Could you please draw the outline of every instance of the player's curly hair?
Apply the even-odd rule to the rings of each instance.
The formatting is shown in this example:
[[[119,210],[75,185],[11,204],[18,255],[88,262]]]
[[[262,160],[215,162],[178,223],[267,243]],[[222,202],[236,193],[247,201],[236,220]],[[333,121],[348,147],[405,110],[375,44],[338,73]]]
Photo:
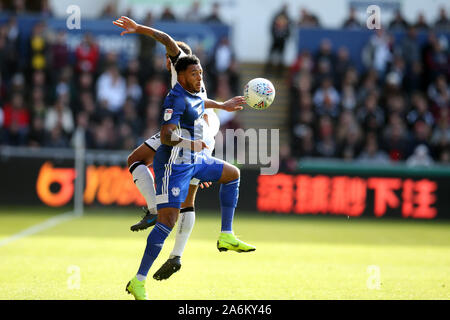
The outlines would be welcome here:
[[[194,55],[188,55],[186,56],[180,57],[177,61],[175,65],[175,69],[177,73],[181,72],[186,70],[188,66],[193,64],[195,65],[200,64],[200,61],[198,57]]]
[[[181,41],[176,41],[176,42],[178,46],[185,54],[190,55],[192,54],[192,51],[189,45],[188,46],[185,42]]]

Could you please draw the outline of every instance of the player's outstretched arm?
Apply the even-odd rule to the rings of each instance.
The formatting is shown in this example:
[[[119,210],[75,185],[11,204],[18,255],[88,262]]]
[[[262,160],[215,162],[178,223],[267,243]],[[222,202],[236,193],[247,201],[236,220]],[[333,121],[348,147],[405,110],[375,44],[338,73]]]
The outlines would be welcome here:
[[[168,55],[173,57],[177,56],[180,51],[180,49],[173,38],[166,33],[159,30],[136,23],[135,21],[125,16],[123,16],[113,22],[113,24],[124,29],[121,34],[122,37],[125,34],[131,34],[136,33],[145,35],[151,37],[165,46],[167,51]]]
[[[243,109],[242,105],[246,104],[244,96],[236,96],[222,103],[209,99],[205,99],[205,108],[210,108],[221,109],[225,110],[229,112],[238,111]]]

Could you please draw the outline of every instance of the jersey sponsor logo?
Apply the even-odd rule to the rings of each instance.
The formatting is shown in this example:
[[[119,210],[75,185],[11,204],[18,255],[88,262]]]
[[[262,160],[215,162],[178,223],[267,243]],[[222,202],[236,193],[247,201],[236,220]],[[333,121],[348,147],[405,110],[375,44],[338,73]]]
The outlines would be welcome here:
[[[171,119],[173,114],[173,109],[165,109],[164,116],[164,120],[167,121]]]
[[[174,197],[177,197],[180,193],[180,188],[178,187],[173,187],[171,190]]]

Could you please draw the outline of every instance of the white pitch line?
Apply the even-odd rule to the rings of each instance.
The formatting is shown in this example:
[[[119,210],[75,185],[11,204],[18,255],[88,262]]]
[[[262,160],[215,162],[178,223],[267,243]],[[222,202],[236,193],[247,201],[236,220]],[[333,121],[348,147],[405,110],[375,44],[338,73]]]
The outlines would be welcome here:
[[[51,218],[41,223],[28,228],[22,231],[4,239],[0,241],[0,247],[4,246],[22,238],[38,233],[42,231],[53,227],[61,223],[81,216],[81,215],[77,214],[72,211],[70,211],[58,215]]]

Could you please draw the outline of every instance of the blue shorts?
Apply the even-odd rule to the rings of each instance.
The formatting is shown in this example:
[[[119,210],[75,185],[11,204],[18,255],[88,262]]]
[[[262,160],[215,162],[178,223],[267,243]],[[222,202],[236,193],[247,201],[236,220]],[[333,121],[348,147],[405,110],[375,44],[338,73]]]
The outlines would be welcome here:
[[[187,196],[191,178],[196,178],[202,181],[215,182],[219,180],[222,174],[224,163],[222,160],[203,154],[198,157],[198,161],[191,164],[180,164],[174,163],[170,164],[158,162],[156,158],[155,159],[153,165],[155,176],[157,209],[169,207],[172,208],[180,208]]]

